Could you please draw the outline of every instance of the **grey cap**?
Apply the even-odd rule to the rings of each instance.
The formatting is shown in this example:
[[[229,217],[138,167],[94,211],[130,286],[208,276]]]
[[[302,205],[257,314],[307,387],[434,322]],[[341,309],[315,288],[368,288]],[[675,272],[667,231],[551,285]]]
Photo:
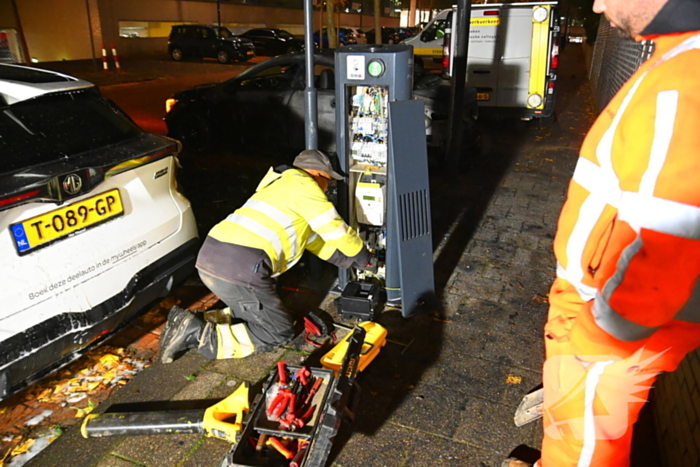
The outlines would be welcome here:
[[[308,149],[301,152],[295,159],[292,166],[303,169],[316,170],[323,171],[336,180],[344,180],[343,176],[335,172],[328,156],[319,150],[312,149]]]

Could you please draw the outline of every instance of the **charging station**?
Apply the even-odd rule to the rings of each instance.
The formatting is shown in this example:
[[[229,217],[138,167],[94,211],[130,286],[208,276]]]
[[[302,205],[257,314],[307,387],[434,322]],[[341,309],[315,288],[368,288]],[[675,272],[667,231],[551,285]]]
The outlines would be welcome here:
[[[379,271],[375,274],[352,269],[339,271],[339,288],[344,291],[350,281],[380,282],[386,291],[387,305],[401,308],[404,318],[417,312],[421,304],[434,293],[429,181],[423,101],[412,99],[413,71],[413,52],[411,46],[399,45],[355,45],[338,48],[335,52],[336,88],[336,122],[337,150],[341,169],[347,178],[338,185],[338,210],[348,224],[357,230],[367,246],[379,259]]]

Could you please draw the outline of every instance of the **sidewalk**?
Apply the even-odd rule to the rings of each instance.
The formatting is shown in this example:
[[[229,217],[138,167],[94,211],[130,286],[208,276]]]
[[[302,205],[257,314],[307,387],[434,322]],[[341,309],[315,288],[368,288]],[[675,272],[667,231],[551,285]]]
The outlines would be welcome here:
[[[468,155],[468,168],[445,179],[438,160],[431,160],[431,189],[436,287],[442,306],[406,321],[395,311],[384,312],[378,321],[388,329],[390,342],[359,380],[362,387],[362,404],[352,428],[336,440],[332,464],[341,467],[395,466],[408,467],[474,466],[495,467],[519,444],[538,449],[542,437],[539,421],[518,429],[513,424],[513,413],[523,395],[540,384],[543,359],[542,329],[546,318],[548,289],[555,275],[552,242],[558,216],[576,160],[578,149],[594,115],[581,48],[569,45],[562,56],[557,107],[558,121],[551,126],[516,121],[484,122],[484,149],[479,156]],[[97,407],[96,412],[120,408],[156,409],[162,401],[188,402],[228,396],[243,380],[254,384],[262,379],[279,359],[295,364],[307,358],[313,349],[300,345],[241,360],[207,361],[194,351],[166,366],[156,361]],[[75,425],[26,465],[30,467],[171,467],[218,466],[230,447],[224,442],[195,435],[172,435],[83,439]],[[331,297],[297,294],[299,299],[319,302],[332,314]]]

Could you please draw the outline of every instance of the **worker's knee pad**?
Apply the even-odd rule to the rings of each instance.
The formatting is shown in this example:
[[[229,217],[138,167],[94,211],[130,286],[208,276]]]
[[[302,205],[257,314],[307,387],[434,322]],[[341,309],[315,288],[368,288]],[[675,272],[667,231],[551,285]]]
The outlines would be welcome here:
[[[216,324],[208,322],[206,326],[198,349],[199,353],[210,359],[244,358],[255,353],[255,347],[250,337],[245,324],[239,323],[234,325],[226,324]]]

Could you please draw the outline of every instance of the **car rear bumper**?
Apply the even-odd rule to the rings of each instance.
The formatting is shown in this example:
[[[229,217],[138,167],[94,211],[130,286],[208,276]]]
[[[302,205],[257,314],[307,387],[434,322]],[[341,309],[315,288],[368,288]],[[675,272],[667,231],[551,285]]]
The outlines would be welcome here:
[[[134,318],[148,305],[156,299],[164,296],[193,273],[200,240],[195,238],[190,240],[137,273],[122,291],[86,312],[76,313],[62,313],[7,339],[0,343],[0,399],[3,399],[83,355],[90,349],[101,343]]]

